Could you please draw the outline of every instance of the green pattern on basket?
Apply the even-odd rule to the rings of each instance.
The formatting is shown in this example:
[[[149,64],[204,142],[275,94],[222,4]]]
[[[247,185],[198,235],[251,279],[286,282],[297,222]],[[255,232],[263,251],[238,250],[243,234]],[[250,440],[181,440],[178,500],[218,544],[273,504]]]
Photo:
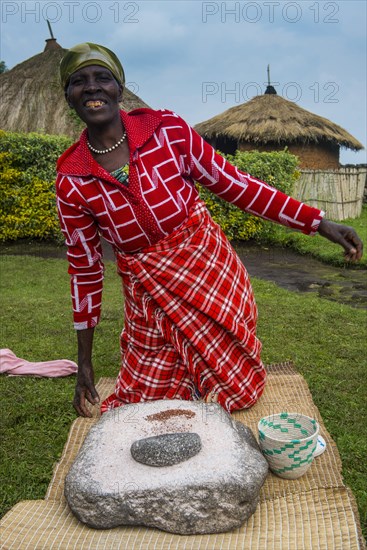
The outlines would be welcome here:
[[[316,449],[316,445],[314,447],[309,455],[307,455],[305,459],[301,460],[298,461],[287,467],[276,469],[274,469],[274,472],[281,473],[287,472],[288,471],[292,471],[298,468],[304,466],[302,465],[312,463],[314,450]]]
[[[308,437],[307,436],[311,435],[307,430],[303,428],[301,424],[299,424],[295,418],[289,418],[287,413],[281,413],[280,418],[290,424],[293,429],[295,428],[299,429],[300,435]],[[275,430],[279,430],[283,433],[289,433],[289,429],[281,424],[270,421],[264,418],[260,420],[260,424],[264,426],[269,427]],[[316,420],[311,420],[311,422],[315,427],[316,423]],[[260,435],[262,435],[265,437],[260,431]]]
[[[311,429],[306,429],[304,425],[300,423],[300,419],[294,416],[290,416],[285,411],[275,417],[262,418],[259,423],[259,435],[260,441],[268,440],[268,446],[262,450],[264,457],[272,457],[272,468],[274,472],[280,474],[292,471],[311,463],[313,459],[316,444],[312,428],[315,428],[317,424],[316,420],[309,419],[309,424]],[[285,436],[284,443],[282,433],[289,434],[289,441]],[[270,445],[273,438],[274,446]],[[284,467],[284,462],[289,464]],[[309,440],[304,442],[303,440],[309,438]],[[285,460],[281,460],[283,456]],[[276,463],[279,459],[279,464]]]
[[[284,445],[286,446],[279,448],[281,449],[267,449],[263,451],[263,454],[266,455],[282,454],[283,452],[288,451],[291,449],[295,449],[297,444],[299,444],[299,440],[294,440],[291,442]],[[312,439],[311,441],[310,439],[304,446],[300,447],[299,446],[297,450],[295,450],[293,454],[290,454],[286,455],[290,458],[294,458],[296,460],[298,459],[294,456],[298,453],[303,450],[307,450],[313,443]]]

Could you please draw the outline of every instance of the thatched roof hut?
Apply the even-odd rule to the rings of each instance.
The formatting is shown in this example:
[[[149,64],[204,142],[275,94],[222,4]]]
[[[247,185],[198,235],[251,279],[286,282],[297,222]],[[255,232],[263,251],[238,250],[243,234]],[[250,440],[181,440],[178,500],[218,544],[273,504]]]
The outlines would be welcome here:
[[[300,167],[312,169],[339,169],[339,147],[349,148],[356,151],[363,149],[363,145],[344,129],[327,119],[307,111],[296,104],[277,95],[273,87],[269,86],[264,95],[258,96],[243,104],[233,107],[214,117],[195,126],[196,131],[216,148],[225,153],[234,153],[235,149],[267,151],[282,150],[287,146],[290,152],[298,156],[300,160]]]
[[[28,132],[41,132],[49,134],[66,135],[74,139],[78,137],[84,125],[69,108],[65,100],[59,81],[59,63],[65,51],[57,42],[55,38],[46,39],[46,45],[44,51],[19,64],[12,69],[0,75],[1,100],[0,105],[0,128],[7,131]],[[121,107],[127,111],[140,107],[149,107],[140,98],[125,88]]]

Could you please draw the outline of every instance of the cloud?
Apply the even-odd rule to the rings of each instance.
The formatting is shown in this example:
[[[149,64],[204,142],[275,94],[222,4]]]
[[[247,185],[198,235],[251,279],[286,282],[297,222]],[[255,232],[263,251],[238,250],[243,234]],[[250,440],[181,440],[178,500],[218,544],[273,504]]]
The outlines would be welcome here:
[[[361,141],[365,141],[366,129],[365,101],[366,89],[365,53],[366,49],[365,23],[366,19],[366,3],[352,0],[324,1],[247,1],[207,2],[195,0],[177,1],[173,0],[117,1],[113,0],[89,1],[20,2],[3,0],[2,6],[19,7],[18,12],[12,15],[2,13],[1,57],[10,67],[43,50],[43,39],[49,36],[44,14],[51,16],[54,33],[64,48],[83,41],[92,41],[107,45],[120,56],[125,66],[127,77],[140,97],[152,106],[173,108],[193,124],[211,117],[240,102],[248,100],[251,96],[265,91],[266,67],[270,63],[272,80],[279,83],[276,90],[290,99],[295,99],[303,107],[340,124]],[[211,82],[218,92],[205,96],[205,84]],[[364,152],[352,156],[350,162],[366,162]],[[40,15],[37,22],[33,12],[39,4]],[[59,6],[61,15],[57,22],[55,4]],[[29,15],[20,13],[25,5]],[[75,5],[73,14],[70,5]],[[48,13],[43,13],[48,4]]]

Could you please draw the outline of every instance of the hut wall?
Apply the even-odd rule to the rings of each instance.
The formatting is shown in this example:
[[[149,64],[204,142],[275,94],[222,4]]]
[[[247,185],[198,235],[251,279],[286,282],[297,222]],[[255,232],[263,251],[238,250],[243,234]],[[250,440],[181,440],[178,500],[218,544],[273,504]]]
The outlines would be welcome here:
[[[281,144],[275,143],[257,144],[241,142],[239,145],[239,149],[243,151],[256,150],[263,152],[279,151],[283,150],[287,146],[289,152],[295,155],[299,158],[299,166],[301,169],[324,170],[334,170],[340,168],[339,159],[339,146],[331,143],[305,144]]]
[[[340,168],[339,157],[339,146],[331,143],[322,143],[318,144],[293,144],[288,147],[290,152],[298,157],[300,161],[299,166],[301,169],[324,170],[336,170]]]
[[[343,167],[338,170],[331,170],[327,171],[319,170],[302,170],[300,178],[296,183],[292,194],[295,198],[312,206],[315,206],[325,211],[328,218],[339,221],[349,218],[358,218],[361,214],[367,175],[367,166],[361,166]]]

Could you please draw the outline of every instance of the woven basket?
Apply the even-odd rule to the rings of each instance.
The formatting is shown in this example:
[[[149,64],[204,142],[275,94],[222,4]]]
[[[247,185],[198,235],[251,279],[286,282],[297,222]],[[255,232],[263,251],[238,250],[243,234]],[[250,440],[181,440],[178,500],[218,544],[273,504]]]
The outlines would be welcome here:
[[[319,426],[316,420],[304,415],[297,413],[290,413],[285,412],[262,418],[258,424],[260,447],[269,464],[271,471],[282,478],[291,479],[296,479],[302,476],[309,468],[313,460],[316,447],[319,430]]]

